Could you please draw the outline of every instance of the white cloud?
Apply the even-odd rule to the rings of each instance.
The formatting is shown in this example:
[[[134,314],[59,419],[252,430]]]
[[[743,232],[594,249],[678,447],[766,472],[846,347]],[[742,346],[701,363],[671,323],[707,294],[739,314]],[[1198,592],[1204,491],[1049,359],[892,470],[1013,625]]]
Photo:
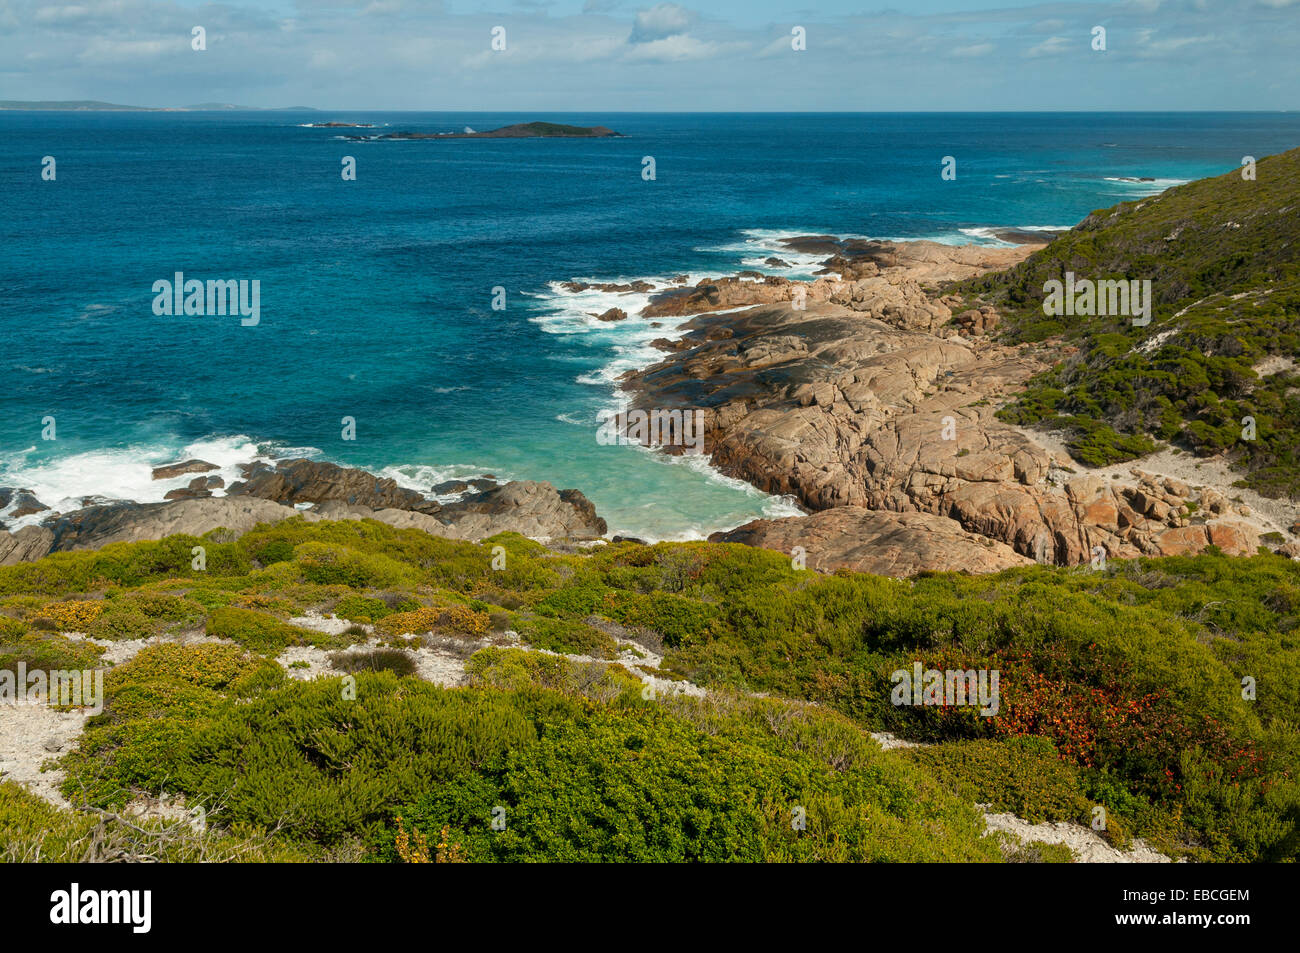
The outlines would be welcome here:
[[[1027,50],[1026,57],[1033,57],[1056,56],[1068,51],[1076,45],[1076,41],[1060,36],[1053,36]]]
[[[951,55],[956,57],[969,58],[984,56],[992,52],[995,48],[994,44],[985,42],[956,48],[952,50]]]
[[[116,40],[98,36],[90,41],[78,58],[85,64],[134,63],[147,59],[156,59],[168,53],[179,53],[190,48],[183,38],[144,40]]]
[[[1174,52],[1194,45],[1216,41],[1216,36],[1205,35],[1205,36],[1172,37],[1164,39],[1152,40],[1146,39],[1143,44],[1145,50],[1151,53],[1160,54]]]
[[[629,59],[642,60],[680,61],[702,59],[718,55],[724,48],[718,44],[700,40],[687,34],[679,34],[652,41],[639,43],[630,47],[627,54]]]
[[[661,3],[653,7],[637,12],[629,42],[635,44],[649,44],[686,33],[697,19],[696,14],[674,3]]]

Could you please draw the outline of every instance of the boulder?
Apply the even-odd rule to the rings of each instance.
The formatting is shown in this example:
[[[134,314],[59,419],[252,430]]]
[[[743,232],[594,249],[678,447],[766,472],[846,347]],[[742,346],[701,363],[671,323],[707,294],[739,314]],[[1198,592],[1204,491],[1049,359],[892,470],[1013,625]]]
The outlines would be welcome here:
[[[13,565],[22,562],[40,559],[51,551],[54,543],[54,535],[48,528],[36,526],[28,526],[11,533],[0,529],[0,566]]]
[[[773,520],[757,520],[727,532],[712,534],[709,541],[742,543],[792,554],[796,546],[805,550],[806,568],[827,571],[843,568],[880,575],[903,577],[934,569],[983,573],[1032,564],[1032,560],[1015,552],[1011,547],[966,531],[954,520],[925,513],[900,513],[845,506],[805,516]]]
[[[4,511],[6,517],[10,519],[18,519],[22,517],[49,510],[47,506],[39,501],[30,490],[0,487],[0,511]]]
[[[170,479],[191,473],[202,473],[220,469],[217,465],[208,462],[195,459],[161,466],[153,469],[152,474],[152,480],[161,480]]]
[[[250,496],[285,504],[339,502],[376,509],[391,508],[437,514],[441,506],[435,501],[427,499],[417,491],[399,486],[393,479],[376,476],[364,470],[304,459],[278,461],[275,465],[257,464],[247,468],[244,481],[230,486],[229,496]]]

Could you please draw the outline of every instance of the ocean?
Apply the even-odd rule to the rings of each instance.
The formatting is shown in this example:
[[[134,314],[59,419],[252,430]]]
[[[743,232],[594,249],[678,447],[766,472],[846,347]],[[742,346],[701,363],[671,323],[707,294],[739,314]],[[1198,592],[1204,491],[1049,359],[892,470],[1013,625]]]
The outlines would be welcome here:
[[[699,458],[675,458],[596,441],[598,417],[614,405],[617,374],[656,359],[648,342],[673,330],[636,319],[607,324],[592,317],[615,305],[633,313],[646,297],[563,290],[560,281],[697,278],[749,268],[792,276],[809,274],[817,263],[779,248],[780,237],[809,233],[993,243],[991,228],[1065,228],[1098,209],[1300,144],[1300,114],[481,114],[275,111],[192,113],[0,112],[0,486],[31,488],[44,503],[65,510],[87,495],[152,502],[186,480],[151,481],[152,466],[192,456],[220,464],[229,483],[238,464],[263,456],[304,455],[374,470],[422,491],[445,479],[491,473],[502,479],[534,479],[583,490],[614,531],[655,539],[691,539],[756,517],[794,514],[793,505],[716,474]],[[184,277],[260,282],[260,320],[245,327],[238,316],[156,315],[154,282]],[[533,119],[612,127],[625,138],[353,142],[340,136],[404,130],[435,132],[482,130]],[[375,130],[307,128],[326,121],[377,123]],[[956,180],[939,176],[944,156],[957,159]],[[356,158],[356,181],[340,176],[343,156]],[[44,156],[55,158],[56,180],[41,179]],[[655,180],[641,177],[645,156],[654,157]],[[790,270],[765,266],[769,254],[787,260]],[[355,420],[355,440],[344,439],[344,417]],[[505,309],[492,308],[496,288],[505,288]]]

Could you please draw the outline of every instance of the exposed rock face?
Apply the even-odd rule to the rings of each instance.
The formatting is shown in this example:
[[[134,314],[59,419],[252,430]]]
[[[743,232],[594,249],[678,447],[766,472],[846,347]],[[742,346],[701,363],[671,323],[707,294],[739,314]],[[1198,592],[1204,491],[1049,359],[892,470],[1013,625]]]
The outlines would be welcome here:
[[[323,504],[306,515],[310,519],[375,519],[398,528],[417,528],[441,537],[466,540],[477,540],[508,531],[539,539],[577,538],[584,539],[603,536],[607,530],[607,522],[597,516],[593,504],[578,490],[556,490],[551,484],[543,482],[515,481],[444,506],[436,516],[420,512],[390,508],[375,509],[333,501]]]
[[[44,504],[29,490],[0,487],[0,511],[4,511],[6,518],[16,519],[50,509]]]
[[[515,481],[445,506],[441,514],[452,522],[455,538],[478,539],[508,530],[532,537],[566,537],[589,538],[603,536],[607,531],[606,521],[597,515],[594,506],[580,491],[572,489],[558,490],[548,482]]]
[[[924,513],[898,513],[853,507],[840,507],[803,517],[754,521],[729,532],[713,534],[709,541],[742,543],[792,554],[795,547],[804,548],[807,569],[832,570],[842,567],[866,573],[904,577],[940,566],[960,566],[970,572],[992,572],[1034,562],[1004,544],[965,531],[952,520]]]
[[[224,479],[214,476],[194,478],[185,488],[180,488],[169,491],[164,495],[164,500],[171,500],[209,498],[213,496],[212,489],[224,487]]]
[[[28,526],[11,533],[0,530],[0,566],[13,565],[20,562],[37,560],[48,554],[53,546],[54,534],[46,527]]]
[[[608,293],[618,293],[647,292],[653,290],[654,285],[642,280],[638,280],[628,283],[591,283],[580,281],[572,280],[562,283],[561,287],[568,291],[576,293],[592,289]]]
[[[169,479],[191,473],[203,473],[219,469],[217,465],[199,460],[192,459],[186,461],[157,467],[152,472],[152,480],[159,480]]]
[[[611,308],[596,317],[601,321],[610,322],[626,320],[628,316],[625,310],[618,308]]]
[[[790,301],[796,286],[807,287],[780,277],[771,276],[758,280],[745,280],[739,277],[703,279],[692,288],[665,292],[655,296],[641,314],[645,318],[687,315],[734,308],[754,304]]]
[[[175,534],[200,535],[223,526],[238,536],[261,522],[272,523],[297,515],[295,510],[264,499],[228,497],[211,499],[194,499],[151,504],[119,503],[95,506],[65,514],[50,523],[53,551],[95,549],[111,543],[158,539]]]
[[[814,534],[830,565],[983,570],[999,564],[998,552],[959,543],[963,532],[1004,544],[1026,559],[1076,565],[1103,553],[1112,558],[1196,552],[1212,544],[1232,554],[1253,553],[1259,532],[1247,523],[1224,520],[1233,510],[1221,494],[1133,471],[1125,481],[1072,474],[1068,466],[1026,432],[996,419],[996,409],[1056,355],[1034,349],[1004,347],[987,339],[998,318],[991,307],[951,312],[956,302],[921,284],[1025,257],[1034,248],[958,249],[926,243],[844,243],[822,235],[792,241],[797,252],[836,250],[829,264],[870,277],[806,282],[803,310],[789,302],[797,282],[723,280],[655,299],[651,306],[682,314],[700,307],[677,351],[652,367],[624,376],[634,406],[644,409],[703,409],[707,451],[719,469],[771,493],[791,495],[811,511],[856,507],[896,514],[925,514],[952,523],[946,531],[934,523],[899,526],[864,517],[810,517],[741,527],[736,538],[789,550],[803,533]],[[735,307],[747,297],[773,303],[722,315],[707,312]],[[913,563],[902,554],[909,544],[925,555]],[[832,541],[826,527],[852,536]]]
[[[274,466],[259,464],[246,468],[245,481],[231,485],[230,496],[252,496],[285,504],[339,502],[376,509],[392,508],[431,513],[437,513],[441,506],[414,490],[401,487],[393,479],[378,477],[363,470],[303,459],[280,461]]]
[[[289,460],[277,465],[259,464],[249,468],[248,478],[234,495],[214,499],[210,491],[222,482],[217,476],[198,477],[183,491],[188,496],[159,503],[104,502],[55,517],[42,526],[30,526],[13,533],[0,530],[0,566],[37,559],[54,551],[94,549],[113,543],[160,539],[177,533],[197,536],[225,527],[234,538],[261,523],[275,523],[298,515],[310,521],[325,519],[375,519],[399,528],[417,528],[447,538],[476,540],[510,530],[537,539],[593,538],[603,536],[608,529],[590,501],[578,490],[559,490],[545,482],[513,482],[498,486],[487,477],[460,484],[460,488],[481,490],[447,506],[365,471],[305,460]],[[294,504],[315,503],[313,508],[299,511]]]
[[[494,479],[484,477],[467,480],[450,480],[434,485],[430,491],[436,495],[445,495],[462,494],[470,490],[484,491],[494,488],[497,484]]]
[[[845,242],[816,236],[787,242],[805,242],[805,247],[838,249],[822,269],[827,275],[838,274],[840,279],[825,277],[812,282],[795,281],[774,275],[746,281],[742,276],[702,280],[692,288],[667,291],[655,296],[641,314],[643,318],[692,315],[753,305],[789,302],[795,307],[830,302],[904,329],[924,331],[946,337],[984,333],[996,326],[997,316],[991,307],[950,326],[951,310],[943,300],[936,300],[925,290],[938,282],[964,278],[1021,261],[1039,246],[1027,246],[1010,249],[943,245],[937,243]]]

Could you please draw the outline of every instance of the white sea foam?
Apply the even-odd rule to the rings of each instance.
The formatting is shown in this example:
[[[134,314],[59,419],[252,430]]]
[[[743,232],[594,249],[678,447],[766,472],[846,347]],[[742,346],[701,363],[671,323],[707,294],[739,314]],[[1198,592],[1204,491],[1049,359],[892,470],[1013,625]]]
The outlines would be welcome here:
[[[652,286],[649,292],[618,292],[593,289],[574,291],[553,280],[545,290],[531,295],[540,307],[529,319],[547,333],[577,337],[604,361],[578,374],[575,381],[598,388],[605,393],[596,412],[569,411],[556,416],[562,422],[595,431],[603,419],[623,408],[626,399],[619,380],[627,371],[638,370],[662,360],[664,354],[649,343],[657,339],[679,337],[692,316],[645,318],[641,315],[653,296],[667,290],[689,288],[704,279],[715,279],[734,274],[735,269],[634,277],[578,277],[573,280],[590,284],[628,284],[640,280]],[[666,455],[652,448],[630,445],[631,450],[643,453],[660,465],[689,468],[706,482],[738,493],[737,506],[731,513],[711,514],[708,519],[681,525],[679,512],[675,530],[663,534],[646,529],[659,523],[648,510],[642,514],[635,504],[616,507],[617,512],[605,512],[613,533],[626,532],[653,542],[698,539],[719,528],[733,526],[755,517],[755,510],[772,519],[802,513],[792,500],[763,493],[745,482],[721,474],[702,455]],[[744,240],[726,249],[741,256],[741,264],[749,266],[756,256],[776,256],[791,264],[790,269],[755,265],[755,270],[792,277],[811,277],[826,256],[794,253],[774,243],[779,238],[810,234],[805,231],[756,231],[746,232]],[[614,322],[600,321],[598,315],[616,307],[628,313],[626,319]],[[685,273],[686,282],[672,280]]]
[[[1105,177],[1104,181],[1117,187],[1103,194],[1123,197],[1129,199],[1154,195],[1173,187],[1186,184],[1192,180],[1176,178],[1154,178],[1150,181],[1135,181],[1130,177]]]
[[[239,465],[271,457],[247,436],[237,435],[198,441],[178,448],[174,445],[156,444],[92,450],[48,459],[33,459],[37,447],[0,459],[0,485],[27,489],[57,514],[80,508],[87,497],[148,503],[162,501],[168,491],[185,487],[199,474],[186,474],[166,480],[153,480],[152,469],[165,464],[198,458],[219,467],[201,476],[220,476],[227,486],[241,478]],[[43,512],[4,522],[12,529],[40,522],[51,514]],[[224,489],[214,489],[214,496],[224,495]]]
[[[431,494],[432,487],[455,479],[465,481],[491,474],[501,484],[516,478],[508,472],[500,468],[478,464],[459,464],[433,465],[405,464],[386,467],[378,471],[379,476],[393,479],[399,486],[415,490],[444,503],[460,498],[465,493]]]

